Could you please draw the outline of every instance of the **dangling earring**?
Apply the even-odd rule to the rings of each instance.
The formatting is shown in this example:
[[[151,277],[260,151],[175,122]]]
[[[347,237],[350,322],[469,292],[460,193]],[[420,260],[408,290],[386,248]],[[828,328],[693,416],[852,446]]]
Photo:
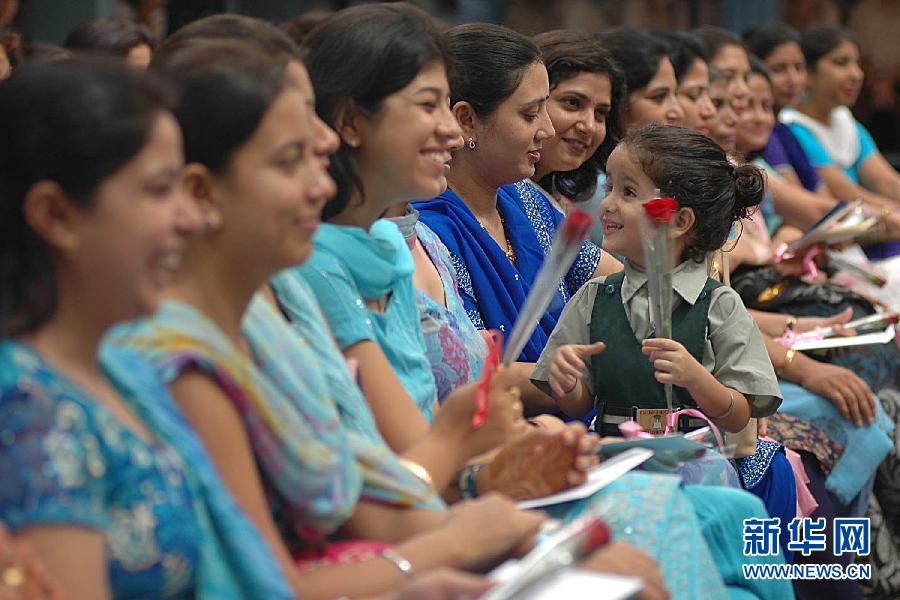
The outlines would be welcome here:
[[[476,142],[473,137],[469,137],[467,141],[467,146],[468,144],[469,149],[474,150],[476,147]]]

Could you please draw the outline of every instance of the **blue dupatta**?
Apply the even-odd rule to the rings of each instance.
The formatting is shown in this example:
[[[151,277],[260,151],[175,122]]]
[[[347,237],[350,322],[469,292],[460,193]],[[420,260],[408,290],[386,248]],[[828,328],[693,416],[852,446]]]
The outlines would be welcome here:
[[[506,232],[516,255],[516,265],[511,264],[505,253],[484,229],[463,200],[450,188],[432,200],[413,203],[420,214],[420,220],[436,233],[449,250],[458,277],[460,294],[469,317],[478,328],[496,329],[509,334],[547,253],[563,217],[533,184],[526,181],[501,187],[497,193],[497,207],[505,222]],[[537,361],[569,297],[592,276],[600,257],[599,248],[586,242],[568,275],[560,281],[556,295],[549,309],[542,317],[520,356],[519,361],[532,362]]]
[[[779,410],[804,420],[821,429],[831,438],[844,446],[844,450],[833,466],[825,481],[826,488],[844,504],[849,505],[865,488],[870,479],[875,475],[879,465],[893,448],[892,432],[895,426],[885,413],[877,396],[875,400],[876,411],[875,423],[858,427],[843,417],[830,401],[796,384],[780,379],[779,383],[783,392],[784,400]]]
[[[199,523],[207,534],[201,544],[196,593],[199,598],[293,598],[293,593],[280,570],[274,556],[258,531],[237,505],[231,494],[227,491],[196,433],[172,399],[163,383],[155,374],[152,367],[135,352],[127,349],[105,345],[101,348],[100,359],[105,372],[129,405],[154,434],[175,450],[189,469],[189,482],[196,500],[195,509]]]

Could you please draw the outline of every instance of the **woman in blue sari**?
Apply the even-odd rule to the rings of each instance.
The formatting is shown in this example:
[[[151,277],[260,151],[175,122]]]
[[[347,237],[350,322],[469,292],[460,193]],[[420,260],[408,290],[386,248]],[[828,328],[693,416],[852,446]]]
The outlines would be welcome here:
[[[448,249],[456,269],[460,294],[472,322],[480,329],[496,329],[509,334],[564,216],[528,178],[534,175],[543,144],[553,138],[555,131],[546,109],[550,82],[538,48],[525,38],[502,39],[517,51],[494,56],[490,50],[490,26],[477,24],[456,27],[446,36],[458,67],[451,76],[451,102],[465,140],[465,147],[455,153],[448,177],[449,188],[432,200],[414,203],[422,221],[435,232]],[[586,241],[566,277],[560,280],[558,294],[518,358],[527,364],[536,361],[567,299],[585,282],[600,271],[600,250]],[[604,262],[614,269],[616,261]]]

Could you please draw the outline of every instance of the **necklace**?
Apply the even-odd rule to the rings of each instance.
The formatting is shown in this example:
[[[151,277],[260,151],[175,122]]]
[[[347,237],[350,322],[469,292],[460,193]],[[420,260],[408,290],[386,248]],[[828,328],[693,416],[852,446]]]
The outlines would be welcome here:
[[[500,219],[506,244],[506,247],[504,251],[508,260],[514,265],[516,264],[516,255],[511,243],[504,217],[497,209],[498,215]],[[481,219],[477,219],[483,230],[488,231]]]

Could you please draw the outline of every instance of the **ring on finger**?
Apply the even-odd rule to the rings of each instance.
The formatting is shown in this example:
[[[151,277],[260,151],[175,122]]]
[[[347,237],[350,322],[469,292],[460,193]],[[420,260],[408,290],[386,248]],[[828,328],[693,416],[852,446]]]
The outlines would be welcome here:
[[[16,588],[22,585],[25,579],[25,574],[23,569],[19,567],[13,566],[5,568],[0,575],[0,581],[6,586],[10,588]]]

